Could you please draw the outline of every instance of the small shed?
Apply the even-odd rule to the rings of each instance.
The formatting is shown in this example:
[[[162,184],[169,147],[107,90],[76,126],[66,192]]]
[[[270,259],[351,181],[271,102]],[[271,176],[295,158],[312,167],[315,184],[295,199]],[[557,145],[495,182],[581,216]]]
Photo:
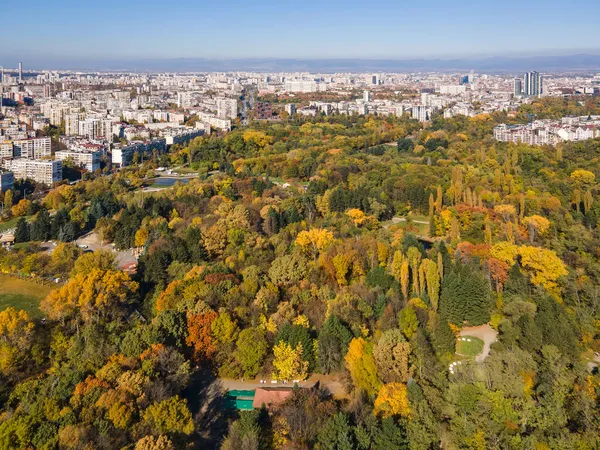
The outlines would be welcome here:
[[[0,235],[0,245],[5,246],[10,246],[14,244],[15,237],[11,234],[2,234],[4,235]]]

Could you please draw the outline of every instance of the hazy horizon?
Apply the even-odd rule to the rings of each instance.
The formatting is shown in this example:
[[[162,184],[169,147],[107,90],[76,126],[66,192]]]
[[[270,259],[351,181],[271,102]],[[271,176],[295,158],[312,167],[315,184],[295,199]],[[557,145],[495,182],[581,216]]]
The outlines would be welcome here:
[[[150,72],[148,71],[168,72],[238,71],[277,72],[293,71],[330,73],[335,72],[387,71],[392,72],[449,71],[475,70],[492,73],[531,70],[562,71],[573,71],[600,70],[600,50],[561,54],[555,53],[514,56],[498,55],[462,57],[400,58],[294,58],[260,57],[238,58],[231,57],[215,58],[198,57],[182,58],[96,59],[44,58],[0,58],[0,65],[9,72],[15,70],[21,61],[25,71],[35,70],[130,71]]]

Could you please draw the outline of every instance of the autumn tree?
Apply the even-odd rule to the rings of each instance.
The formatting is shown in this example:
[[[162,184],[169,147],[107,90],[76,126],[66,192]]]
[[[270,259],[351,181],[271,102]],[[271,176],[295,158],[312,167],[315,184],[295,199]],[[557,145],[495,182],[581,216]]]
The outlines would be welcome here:
[[[0,312],[0,372],[6,373],[14,370],[18,368],[20,364],[26,362],[33,342],[34,324],[30,319],[29,315],[24,310],[17,310],[12,307],[9,307]]]
[[[554,251],[538,247],[522,246],[518,250],[522,267],[530,277],[531,282],[536,285],[541,286],[556,296],[558,292],[558,280],[562,277],[568,275],[564,262],[558,257]]]
[[[410,413],[410,408],[408,398],[406,385],[403,383],[390,383],[382,386],[374,403],[374,414],[384,416],[382,417],[399,416],[407,417]]]
[[[536,235],[544,235],[548,230],[550,226],[550,221],[543,216],[535,215],[531,215],[533,216],[528,216],[523,219],[523,224],[528,227],[529,237],[532,244],[535,240]]]
[[[409,247],[407,253],[407,259],[410,265],[411,271],[413,290],[415,294],[419,292],[419,278],[418,273],[420,262],[422,258],[421,251],[416,247]]]
[[[350,372],[354,385],[357,389],[361,389],[371,395],[375,395],[378,391],[381,385],[380,381],[377,374],[377,370],[373,354],[373,348],[372,344],[366,341],[362,338],[354,338],[349,345],[348,351],[345,357],[346,366]]]
[[[74,262],[73,268],[71,272],[71,276],[88,273],[95,269],[106,270],[114,269],[115,265],[115,256],[111,251],[101,249],[94,252],[85,253],[78,257]],[[69,244],[60,244],[64,246]],[[75,247],[72,244],[71,247]]]
[[[185,400],[179,398],[179,396],[175,396],[161,402],[150,405],[143,413],[143,421],[157,434],[166,434],[181,433],[189,436],[194,430],[194,422]]]
[[[213,311],[196,314],[190,312],[187,313],[187,334],[186,343],[192,350],[193,359],[199,363],[211,360],[216,351],[216,347],[211,330],[211,325],[219,315]]]
[[[21,217],[27,215],[30,210],[32,203],[30,200],[26,199],[21,199],[18,204],[13,206],[11,209],[12,215],[17,217]]]
[[[594,183],[595,179],[595,175],[593,172],[583,169],[577,169],[571,173],[570,178],[575,184],[577,186],[588,186]]]
[[[286,255],[276,258],[271,265],[268,273],[271,280],[274,284],[282,287],[289,286],[298,282],[304,278],[308,271],[308,264],[306,259],[301,255],[297,253],[293,253],[290,255]]]
[[[166,435],[162,435],[155,437],[150,435],[144,437],[140,439],[136,442],[134,450],[175,450],[175,447],[170,439]]]
[[[440,291],[440,271],[436,263],[429,259],[424,259],[422,262],[423,270],[427,287],[427,293],[433,309],[436,312],[438,308],[439,295]]]
[[[322,250],[333,243],[334,237],[332,232],[326,229],[318,228],[314,228],[307,231],[301,231],[297,236],[295,242],[308,256],[312,256],[314,260]]]
[[[304,360],[303,356],[304,352],[302,344],[300,342],[295,349],[288,343],[284,341],[281,341],[273,347],[274,358],[273,363],[274,370],[272,376],[277,379],[288,380],[303,380],[307,378],[308,374],[308,362]]]
[[[4,195],[4,199],[3,212],[6,214],[10,214],[12,210],[13,202],[13,191],[9,189]]]
[[[51,319],[62,320],[80,315],[84,321],[102,318],[113,319],[124,312],[124,306],[134,301],[138,287],[138,283],[131,280],[128,274],[123,271],[94,269],[87,273],[80,273],[72,278],[62,287],[51,292],[42,302],[40,307]]]
[[[413,370],[410,365],[409,360],[411,350],[410,345],[405,339],[400,330],[396,329],[385,331],[377,342],[373,351],[373,355],[379,377],[384,383],[388,383],[401,381],[406,383],[411,376]]]

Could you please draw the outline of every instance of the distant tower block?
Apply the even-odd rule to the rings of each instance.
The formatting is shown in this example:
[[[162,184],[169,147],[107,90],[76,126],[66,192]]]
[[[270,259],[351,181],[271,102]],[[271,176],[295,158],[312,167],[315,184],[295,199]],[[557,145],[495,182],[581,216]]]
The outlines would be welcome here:
[[[19,82],[20,84],[23,80],[22,63],[23,62],[19,62]]]

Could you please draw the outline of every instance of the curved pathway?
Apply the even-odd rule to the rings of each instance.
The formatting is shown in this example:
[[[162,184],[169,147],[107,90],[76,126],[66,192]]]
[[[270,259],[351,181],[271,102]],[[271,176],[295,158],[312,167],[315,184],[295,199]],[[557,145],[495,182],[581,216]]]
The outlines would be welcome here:
[[[484,342],[484,347],[482,353],[476,356],[476,361],[481,363],[486,359],[490,352],[491,344],[497,341],[498,332],[492,328],[489,324],[485,324],[477,327],[469,327],[463,328],[460,332],[460,336],[471,336],[476,337],[480,339]]]

